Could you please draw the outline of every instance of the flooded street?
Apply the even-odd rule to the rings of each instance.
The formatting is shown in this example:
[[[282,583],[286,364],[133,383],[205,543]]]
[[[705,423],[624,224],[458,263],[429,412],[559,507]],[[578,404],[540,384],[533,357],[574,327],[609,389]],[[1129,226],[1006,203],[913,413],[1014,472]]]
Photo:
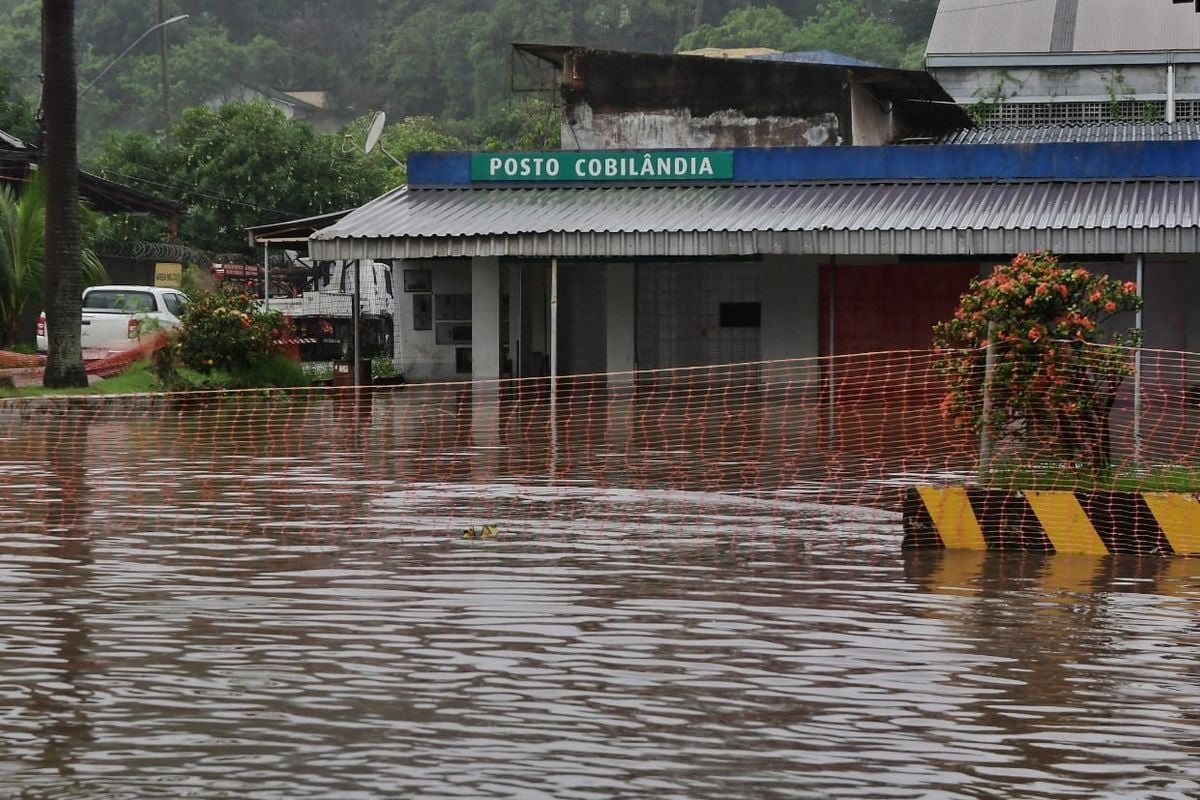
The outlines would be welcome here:
[[[431,428],[473,418],[432,412],[447,397],[375,396],[365,410],[347,412],[327,398],[279,407],[113,403],[98,407],[9,407],[0,455],[0,796],[20,798],[423,798],[1038,797],[1185,798],[1200,795],[1200,631],[1195,624],[1200,561],[957,552],[901,553],[899,516],[884,506],[830,502],[809,486],[829,476],[801,470],[785,446],[779,464],[755,455],[762,475],[750,482],[744,464],[717,471],[688,466],[700,446],[666,449],[651,436],[631,435],[614,460],[610,423],[598,437],[593,413],[572,418],[587,432],[566,434],[569,469],[547,471],[544,426],[476,408],[474,428]],[[463,537],[486,522],[498,525],[496,537]]]

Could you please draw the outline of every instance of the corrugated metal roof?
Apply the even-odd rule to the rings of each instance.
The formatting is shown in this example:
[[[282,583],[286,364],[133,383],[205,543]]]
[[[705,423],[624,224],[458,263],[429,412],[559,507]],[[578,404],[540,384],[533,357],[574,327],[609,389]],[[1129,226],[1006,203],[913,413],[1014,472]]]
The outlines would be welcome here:
[[[1094,52],[1159,52],[1172,50],[1195,51],[1200,49],[1200,14],[1196,14],[1191,3],[1179,4],[1166,0],[940,0],[927,47],[927,55],[1018,53],[1048,53],[1054,49],[1077,53]],[[1052,48],[1052,33],[1055,29],[1056,13],[1060,6],[1067,10],[1076,5],[1072,13],[1058,15],[1060,32],[1067,17],[1070,47]]]
[[[1003,126],[964,129],[946,134],[931,142],[938,144],[994,144],[998,145],[1097,142],[1191,141],[1200,139],[1200,122],[1193,121],[1172,123],[1160,122],[1135,122],[1129,121],[1074,125],[1051,125],[1022,127]]]
[[[418,258],[451,256],[636,257],[749,255],[775,253],[810,254],[993,254],[1045,248],[1070,254],[1200,252],[1200,180],[833,183],[775,186],[732,186],[395,189],[313,235],[309,250],[315,258]]]
[[[1056,0],[941,0],[936,13],[926,50],[927,55],[988,53],[1049,52]]]
[[[1200,17],[1192,3],[1177,4],[1167,0],[1078,0],[1078,11],[1075,25],[1074,52],[1200,50]]]

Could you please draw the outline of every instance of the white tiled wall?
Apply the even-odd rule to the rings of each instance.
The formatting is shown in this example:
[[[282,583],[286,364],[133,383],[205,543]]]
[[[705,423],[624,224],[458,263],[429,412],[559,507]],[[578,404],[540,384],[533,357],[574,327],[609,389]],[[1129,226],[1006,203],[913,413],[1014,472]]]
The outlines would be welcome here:
[[[707,364],[734,363],[759,360],[761,351],[759,328],[720,328],[719,314],[721,302],[759,302],[759,265],[756,261],[688,263],[672,262],[644,262],[637,265],[637,348],[639,369],[649,369]]]

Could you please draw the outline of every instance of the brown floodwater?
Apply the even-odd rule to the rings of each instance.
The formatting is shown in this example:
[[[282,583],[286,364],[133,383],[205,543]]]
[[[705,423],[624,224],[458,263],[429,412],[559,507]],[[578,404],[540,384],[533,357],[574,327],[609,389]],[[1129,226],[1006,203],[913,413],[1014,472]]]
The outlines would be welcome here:
[[[913,481],[914,460],[848,448],[786,402],[648,403],[620,396],[557,399],[553,418],[543,399],[482,397],[460,387],[417,391],[176,400],[23,401],[0,408],[0,796],[19,798],[1015,798],[1184,798],[1200,796],[1200,561],[958,552],[903,553],[892,488]],[[498,535],[464,538],[493,523]]]

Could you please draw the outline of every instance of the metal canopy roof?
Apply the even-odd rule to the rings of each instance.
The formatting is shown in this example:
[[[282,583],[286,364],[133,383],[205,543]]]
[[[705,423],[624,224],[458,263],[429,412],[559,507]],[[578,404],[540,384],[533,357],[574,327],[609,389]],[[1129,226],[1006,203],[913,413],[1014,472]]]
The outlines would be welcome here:
[[[426,189],[397,188],[312,235],[309,252],[317,259],[402,259],[473,256],[649,258],[784,254],[845,255],[988,255],[1047,249],[1075,255],[1137,253],[1200,253],[1200,179],[1179,180],[822,182],[792,185]]]
[[[307,242],[309,237],[315,232],[340,220],[350,213],[348,209],[308,217],[258,225],[247,228],[248,242],[251,247],[262,244]]]

